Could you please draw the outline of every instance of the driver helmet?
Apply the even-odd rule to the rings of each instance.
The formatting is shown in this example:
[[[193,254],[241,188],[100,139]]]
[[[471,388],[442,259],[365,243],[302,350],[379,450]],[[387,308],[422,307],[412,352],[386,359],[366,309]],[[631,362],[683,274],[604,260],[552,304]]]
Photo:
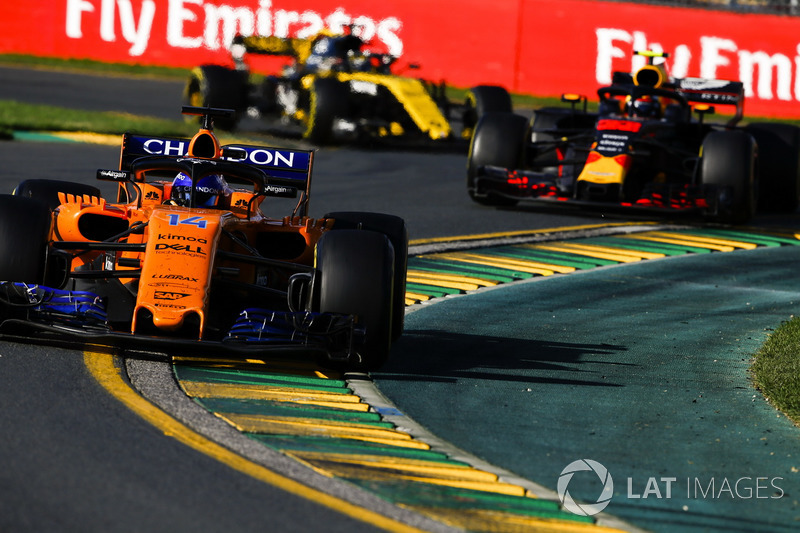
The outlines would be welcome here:
[[[628,102],[629,109],[629,113],[631,116],[647,118],[656,118],[660,116],[661,109],[659,99],[655,96],[645,96]]]
[[[230,196],[231,191],[223,177],[221,175],[213,174],[201,178],[197,183],[195,187],[195,206],[208,208],[221,207],[224,205],[224,201]],[[173,180],[170,196],[171,201],[180,206],[189,207],[190,203],[192,186],[192,180],[190,176],[184,172],[180,172]]]

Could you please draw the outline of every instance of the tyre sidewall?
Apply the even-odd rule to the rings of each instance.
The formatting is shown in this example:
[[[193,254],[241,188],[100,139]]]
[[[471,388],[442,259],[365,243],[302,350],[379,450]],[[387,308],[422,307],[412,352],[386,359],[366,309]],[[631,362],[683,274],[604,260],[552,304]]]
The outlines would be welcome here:
[[[528,122],[525,117],[511,113],[487,113],[479,119],[469,147],[467,170],[467,191],[471,198],[476,202],[488,205],[516,205],[516,200],[493,196],[478,196],[476,188],[476,180],[478,169],[482,166],[489,165],[512,169],[522,168],[524,160],[524,148],[527,140]]]
[[[717,217],[720,222],[739,224],[746,222],[752,218],[755,213],[757,198],[755,176],[755,154],[756,146],[753,137],[743,131],[735,130],[731,131],[716,131],[708,134],[703,142],[701,165],[701,177],[703,185],[716,188],[719,195],[726,189],[733,195],[719,207]]]
[[[43,283],[46,270],[47,252],[47,244],[50,236],[52,216],[45,203],[37,199],[11,195],[0,195],[0,281],[12,281],[30,283]]]
[[[408,234],[405,222],[401,217],[381,213],[361,212],[332,212],[325,214],[324,218],[334,220],[332,230],[347,230],[360,229],[379,232],[385,235],[391,243],[394,253],[394,274],[392,340],[396,341],[401,335],[404,328],[405,304],[405,295],[408,252]]]
[[[364,343],[356,349],[361,360],[348,363],[351,368],[362,370],[373,370],[379,368],[387,360],[391,343],[393,278],[394,253],[387,237],[380,233],[362,230],[327,231],[320,239],[316,248],[316,266],[317,270],[320,312],[353,315],[357,317],[357,324],[364,326],[366,330]]]
[[[770,123],[754,123],[745,127],[745,131],[754,137],[758,148],[757,166],[759,191],[758,206],[760,211],[775,212],[794,212],[800,203],[800,127],[788,124]]]

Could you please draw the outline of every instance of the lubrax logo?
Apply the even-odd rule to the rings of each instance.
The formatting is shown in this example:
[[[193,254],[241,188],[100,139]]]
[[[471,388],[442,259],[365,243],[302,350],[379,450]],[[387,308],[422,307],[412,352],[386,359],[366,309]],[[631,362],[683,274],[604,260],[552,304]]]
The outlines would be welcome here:
[[[198,280],[198,278],[189,277],[181,275],[173,274],[158,274],[154,276],[153,275],[153,279],[164,279],[169,280],[182,281],[196,283]]]

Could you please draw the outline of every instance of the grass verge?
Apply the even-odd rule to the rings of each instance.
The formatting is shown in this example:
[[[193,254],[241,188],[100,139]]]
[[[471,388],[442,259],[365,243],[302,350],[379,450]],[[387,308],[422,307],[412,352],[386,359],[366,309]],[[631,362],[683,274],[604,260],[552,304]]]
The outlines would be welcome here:
[[[196,126],[177,120],[168,120],[151,117],[146,117],[117,112],[97,112],[72,109],[46,105],[24,103],[11,100],[0,100],[0,135],[9,138],[14,130],[37,131],[67,131],[72,132],[81,131],[105,134],[121,134],[127,131],[159,136],[186,136],[196,132]]]
[[[751,368],[754,385],[768,400],[771,404],[781,411],[797,425],[800,424],[800,317],[794,317],[779,326],[767,340],[757,353]]]
[[[97,74],[131,75],[141,77],[153,77],[184,80],[188,75],[190,69],[129,64],[110,63],[85,59],[65,59],[14,54],[0,54],[0,65],[11,67],[32,68],[44,68],[56,70]]]

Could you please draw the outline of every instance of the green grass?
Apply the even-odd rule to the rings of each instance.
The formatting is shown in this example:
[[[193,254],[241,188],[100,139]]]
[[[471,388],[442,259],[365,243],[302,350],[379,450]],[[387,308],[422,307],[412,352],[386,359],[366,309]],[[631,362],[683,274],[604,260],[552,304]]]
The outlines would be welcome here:
[[[14,130],[37,131],[81,131],[108,134],[121,134],[127,131],[160,136],[191,136],[198,127],[179,120],[168,120],[151,117],[138,116],[117,112],[105,112],[78,110],[46,105],[23,103],[11,100],[0,100],[0,132],[4,131],[7,133]]]
[[[800,317],[794,317],[779,326],[756,354],[751,370],[753,381],[758,390],[767,398],[770,403],[785,414],[796,424],[800,425]]]
[[[110,63],[85,59],[64,59],[13,54],[0,54],[0,65],[25,68],[38,67],[58,70],[99,74],[129,75],[141,77],[154,77],[184,80],[188,75],[189,69],[131,64]]]

